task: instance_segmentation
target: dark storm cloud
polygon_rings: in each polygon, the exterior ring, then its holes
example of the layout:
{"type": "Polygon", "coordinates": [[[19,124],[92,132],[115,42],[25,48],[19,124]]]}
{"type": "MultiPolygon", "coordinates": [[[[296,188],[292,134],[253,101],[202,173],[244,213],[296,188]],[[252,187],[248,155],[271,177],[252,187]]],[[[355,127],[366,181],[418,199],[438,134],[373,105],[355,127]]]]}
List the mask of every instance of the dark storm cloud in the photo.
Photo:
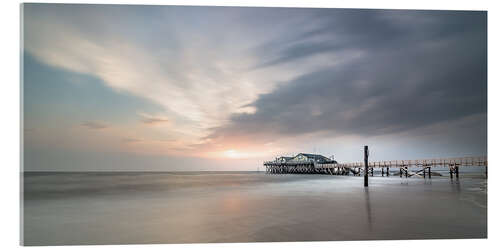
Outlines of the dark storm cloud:
{"type": "Polygon", "coordinates": [[[282,39],[276,40],[258,47],[257,52],[268,59],[255,67],[267,67],[300,59],[313,55],[326,52],[337,52],[353,50],[361,50],[367,52],[388,52],[401,49],[408,49],[412,44],[421,43],[453,37],[458,39],[466,33],[485,36],[486,32],[486,12],[432,11],[365,10],[319,9],[312,9],[307,13],[314,16],[314,21],[318,21],[319,27],[310,29],[293,35],[285,35],[282,39]]]}
{"type": "Polygon", "coordinates": [[[357,51],[361,56],[342,64],[308,73],[287,82],[270,93],[261,95],[252,105],[258,110],[253,114],[240,114],[233,116],[230,125],[216,129],[210,138],[221,138],[230,135],[258,134],[271,135],[294,135],[320,131],[371,136],[405,131],[441,122],[451,121],[477,114],[486,113],[486,12],[426,11],[318,10],[317,14],[325,25],[318,28],[263,45],[257,49],[267,58],[257,65],[256,69],[274,66],[299,60],[322,53],[340,54],[357,51]]]}

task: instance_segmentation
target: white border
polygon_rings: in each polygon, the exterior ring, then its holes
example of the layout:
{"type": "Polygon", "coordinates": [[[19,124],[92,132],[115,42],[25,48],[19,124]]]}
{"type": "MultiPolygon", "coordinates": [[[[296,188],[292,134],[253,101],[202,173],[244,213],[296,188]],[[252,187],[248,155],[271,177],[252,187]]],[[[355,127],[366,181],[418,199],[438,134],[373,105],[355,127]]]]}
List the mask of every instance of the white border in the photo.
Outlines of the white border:
{"type": "MultiPolygon", "coordinates": [[[[495,1],[484,1],[480,0],[470,1],[444,1],[428,0],[412,1],[382,0],[372,1],[366,0],[336,1],[302,0],[298,1],[282,0],[211,0],[181,0],[109,1],[41,1],[33,0],[29,2],[90,3],[180,5],[242,6],[283,7],[318,7],[341,8],[412,9],[488,10],[488,18],[488,129],[488,144],[490,173],[488,208],[488,240],[444,240],[333,242],[271,243],[219,244],[153,245],[102,246],[80,246],[71,248],[86,249],[162,249],[166,247],[170,249],[252,249],[257,248],[272,249],[276,248],[297,249],[309,248],[314,249],[349,248],[359,249],[368,247],[372,250],[406,249],[441,248],[466,249],[487,249],[492,248],[499,243],[498,217],[494,211],[498,211],[498,186],[495,182],[497,161],[495,157],[498,150],[497,142],[500,138],[496,128],[500,128],[496,110],[499,106],[498,90],[499,76],[495,71],[498,67],[498,48],[500,44],[498,37],[498,23],[500,11],[495,1]]],[[[3,0],[1,4],[0,11],[1,56],[0,101],[1,137],[2,141],[0,151],[2,172],[0,195],[1,206],[0,219],[0,244],[3,249],[19,247],[20,217],[19,204],[20,184],[19,180],[20,152],[20,83],[20,1],[3,0]]],[[[64,249],[70,247],[44,247],[44,249],[64,249]]]]}

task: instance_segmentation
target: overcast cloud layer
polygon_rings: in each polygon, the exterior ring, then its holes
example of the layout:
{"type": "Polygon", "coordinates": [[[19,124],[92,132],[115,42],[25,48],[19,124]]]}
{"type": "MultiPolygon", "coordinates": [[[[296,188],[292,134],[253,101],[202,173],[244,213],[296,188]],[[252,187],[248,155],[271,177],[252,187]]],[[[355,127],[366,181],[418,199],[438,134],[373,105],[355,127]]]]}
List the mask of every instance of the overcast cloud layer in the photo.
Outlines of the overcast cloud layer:
{"type": "MultiPolygon", "coordinates": [[[[74,145],[74,156],[108,144],[108,151],[169,156],[264,159],[282,152],[315,151],[326,154],[344,154],[345,160],[355,160],[345,148],[360,147],[369,142],[378,146],[381,155],[399,158],[401,143],[413,149],[400,156],[405,158],[440,155],[486,154],[487,71],[486,12],[442,11],[406,11],[325,9],[122,6],[24,4],[24,52],[35,60],[32,72],[48,67],[65,74],[77,74],[67,81],[68,86],[88,83],[81,76],[90,76],[114,91],[117,99],[124,95],[143,99],[159,108],[142,105],[126,108],[129,114],[119,117],[65,116],[70,126],[56,128],[81,131],[58,140],[74,145]],[[430,135],[440,144],[429,151],[422,147],[422,141],[430,135]],[[117,122],[130,115],[136,122],[117,122]],[[100,137],[99,147],[87,138],[100,137]],[[461,139],[468,139],[466,146],[461,139]]],[[[29,147],[45,144],[59,136],[37,135],[37,131],[54,129],[58,126],[44,123],[28,116],[29,147]]],[[[45,84],[34,80],[24,86],[45,84]]],[[[252,170],[259,163],[247,165],[252,170]]],[[[46,109],[46,114],[58,115],[46,109]]],[[[54,153],[59,148],[54,142],[54,153]]]]}
{"type": "Polygon", "coordinates": [[[465,117],[486,112],[486,35],[485,14],[474,12],[417,12],[375,11],[341,11],[332,15],[331,11],[323,11],[333,17],[324,16],[325,24],[314,30],[300,34],[292,39],[280,41],[281,47],[270,49],[263,54],[276,54],[276,58],[261,66],[266,67],[306,58],[319,53],[345,53],[349,51],[360,53],[358,57],[340,65],[324,68],[304,74],[285,83],[273,92],[260,95],[251,105],[258,111],[254,114],[239,114],[232,117],[233,123],[226,127],[218,129],[215,135],[226,136],[228,132],[250,134],[269,132],[264,136],[308,133],[324,130],[342,134],[355,134],[371,136],[404,131],[445,121],[455,120],[465,117]],[[312,41],[318,36],[330,38],[319,42],[312,41]]]}

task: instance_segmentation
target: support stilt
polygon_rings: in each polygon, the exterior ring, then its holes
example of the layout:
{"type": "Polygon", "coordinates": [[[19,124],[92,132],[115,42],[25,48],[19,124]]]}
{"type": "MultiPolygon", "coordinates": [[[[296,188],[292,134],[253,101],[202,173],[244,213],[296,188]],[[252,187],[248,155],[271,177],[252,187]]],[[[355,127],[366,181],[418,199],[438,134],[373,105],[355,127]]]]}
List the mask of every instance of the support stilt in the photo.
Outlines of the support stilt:
{"type": "Polygon", "coordinates": [[[364,186],[367,187],[368,187],[368,157],[369,153],[368,150],[368,146],[364,146],[364,163],[365,167],[364,180],[364,186]]]}

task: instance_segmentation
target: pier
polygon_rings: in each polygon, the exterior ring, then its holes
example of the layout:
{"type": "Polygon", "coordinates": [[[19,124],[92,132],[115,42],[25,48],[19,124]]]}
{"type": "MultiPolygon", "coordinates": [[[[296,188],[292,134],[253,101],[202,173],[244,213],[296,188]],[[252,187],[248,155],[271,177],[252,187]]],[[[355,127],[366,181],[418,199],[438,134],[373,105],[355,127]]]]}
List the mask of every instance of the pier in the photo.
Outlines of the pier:
{"type": "Polygon", "coordinates": [[[302,153],[294,157],[281,157],[277,158],[273,161],[267,161],[263,164],[268,174],[319,174],[338,175],[365,176],[365,187],[367,183],[368,176],[374,176],[374,169],[379,169],[382,176],[389,176],[392,170],[396,169],[396,173],[402,178],[417,176],[425,178],[432,178],[431,168],[436,167],[444,167],[449,169],[449,178],[459,178],[459,170],[463,167],[477,167],[482,166],[486,167],[486,177],[487,175],[487,156],[447,158],[407,160],[396,160],[368,162],[368,149],[366,146],[365,151],[365,162],[343,163],[339,163],[333,159],[318,155],[302,153]],[[418,170],[412,172],[410,168],[418,170]]]}

